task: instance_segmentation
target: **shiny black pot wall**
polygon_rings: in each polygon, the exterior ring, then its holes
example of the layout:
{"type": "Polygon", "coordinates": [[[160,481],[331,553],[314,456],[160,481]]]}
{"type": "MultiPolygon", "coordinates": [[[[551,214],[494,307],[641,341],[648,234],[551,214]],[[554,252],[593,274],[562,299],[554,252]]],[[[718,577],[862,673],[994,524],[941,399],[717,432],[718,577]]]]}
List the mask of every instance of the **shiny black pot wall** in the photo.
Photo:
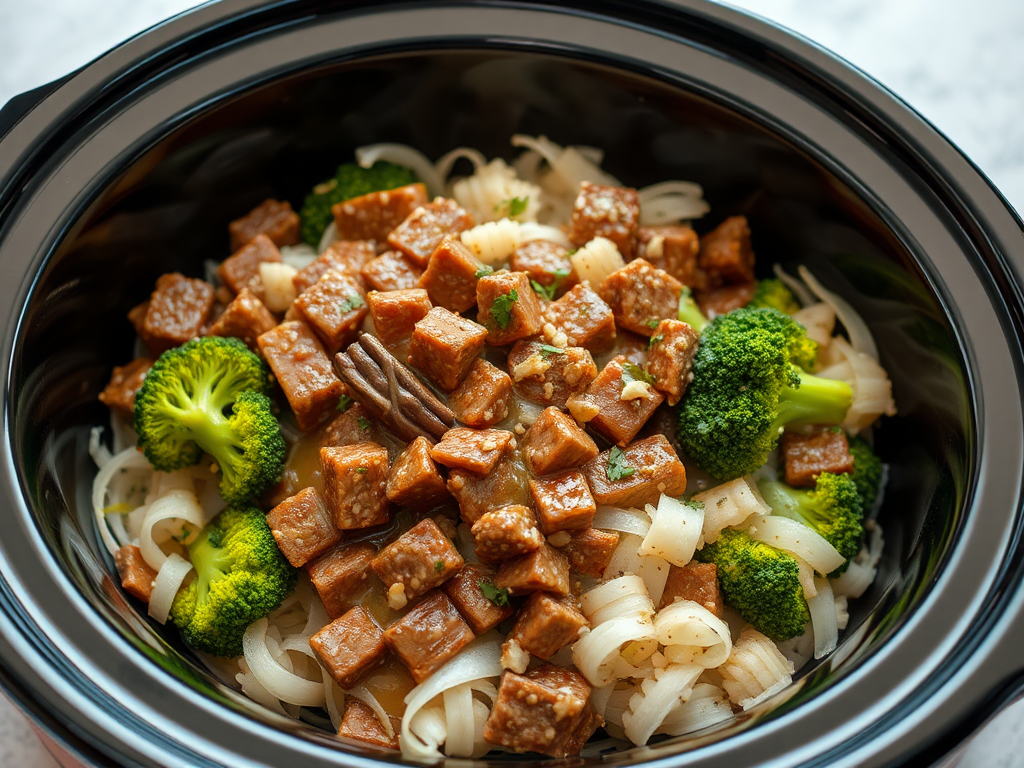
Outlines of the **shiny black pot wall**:
{"type": "Polygon", "coordinates": [[[407,142],[434,158],[459,144],[509,158],[509,137],[517,131],[605,149],[605,168],[634,187],[676,177],[701,182],[713,211],[701,230],[734,212],[749,216],[760,264],[806,265],[868,318],[901,411],[877,433],[877,447],[892,468],[880,519],[887,543],[877,582],[854,608],[837,654],[806,672],[775,710],[755,710],[727,731],[605,758],[606,762],[660,761],[693,765],[880,765],[930,761],[942,755],[1016,692],[1024,656],[1012,638],[1020,628],[1020,490],[1022,473],[1020,223],[976,171],[932,129],[878,87],[812,47],[750,18],[704,3],[487,4],[239,2],[203,7],[118,49],[45,94],[30,95],[0,112],[0,307],[12,309],[4,327],[5,467],[0,544],[0,653],[5,687],[43,724],[96,764],[203,766],[368,765],[397,756],[334,741],[310,728],[261,711],[214,681],[169,632],[156,633],[140,607],[121,596],[91,522],[88,430],[108,417],[95,398],[113,366],[131,359],[132,333],[124,314],[147,295],[157,275],[175,269],[201,276],[203,261],[228,255],[227,223],[270,195],[295,203],[363,143],[407,142]]]}

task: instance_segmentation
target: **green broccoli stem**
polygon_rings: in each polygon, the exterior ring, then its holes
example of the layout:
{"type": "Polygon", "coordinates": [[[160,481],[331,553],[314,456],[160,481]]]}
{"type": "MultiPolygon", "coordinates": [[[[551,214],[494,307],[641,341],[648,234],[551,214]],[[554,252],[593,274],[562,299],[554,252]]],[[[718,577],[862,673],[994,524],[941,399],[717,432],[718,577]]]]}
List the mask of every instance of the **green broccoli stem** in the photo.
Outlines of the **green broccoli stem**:
{"type": "Polygon", "coordinates": [[[845,418],[853,399],[852,389],[847,382],[822,378],[799,370],[794,367],[800,382],[798,387],[784,386],[780,392],[776,415],[771,428],[777,432],[788,425],[837,425],[842,423],[845,418]]]}
{"type": "Polygon", "coordinates": [[[691,327],[699,333],[709,322],[701,311],[693,298],[691,289],[687,286],[684,286],[680,295],[677,314],[678,320],[688,323],[691,327]]]}
{"type": "Polygon", "coordinates": [[[237,438],[229,420],[223,416],[220,410],[209,406],[204,399],[200,399],[194,408],[179,415],[181,425],[190,430],[196,443],[207,453],[213,456],[223,476],[229,484],[234,481],[234,465],[232,452],[239,456],[236,448],[237,438]]]}
{"type": "Polygon", "coordinates": [[[207,528],[196,541],[189,546],[189,554],[191,562],[197,573],[197,603],[201,605],[205,604],[211,583],[223,577],[232,564],[231,558],[227,554],[223,548],[215,546],[210,539],[211,529],[207,528]]]}
{"type": "Polygon", "coordinates": [[[758,482],[758,488],[764,500],[772,510],[773,514],[786,517],[804,523],[817,521],[817,515],[813,506],[809,504],[810,498],[810,490],[797,490],[781,482],[764,479],[758,482]]]}

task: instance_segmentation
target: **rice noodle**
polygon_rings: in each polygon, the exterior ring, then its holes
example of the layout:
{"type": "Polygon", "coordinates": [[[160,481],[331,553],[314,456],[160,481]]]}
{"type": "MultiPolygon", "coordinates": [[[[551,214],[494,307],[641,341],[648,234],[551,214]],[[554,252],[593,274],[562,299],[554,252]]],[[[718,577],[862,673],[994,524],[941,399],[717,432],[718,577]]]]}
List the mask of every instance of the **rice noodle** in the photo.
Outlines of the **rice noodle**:
{"type": "Polygon", "coordinates": [[[808,600],[808,608],[810,612],[814,638],[814,659],[820,659],[834,651],[838,642],[838,625],[836,605],[828,578],[815,578],[816,596],[808,600]]]}
{"type": "Polygon", "coordinates": [[[460,238],[461,242],[483,263],[490,266],[494,266],[510,258],[514,250],[521,244],[519,223],[503,217],[498,221],[491,221],[474,227],[461,233],[460,238]]]}
{"type": "Polygon", "coordinates": [[[727,660],[732,650],[731,632],[728,625],[705,608],[692,600],[678,600],[659,611],[653,620],[658,641],[666,647],[665,656],[672,663],[692,663],[704,668],[716,668],[727,660]]]}
{"type": "Polygon", "coordinates": [[[123,470],[147,470],[152,471],[152,467],[142,454],[133,447],[121,452],[112,457],[99,471],[93,481],[92,498],[94,516],[101,539],[108,551],[113,557],[120,547],[111,533],[106,521],[105,504],[108,487],[115,476],[123,470]]]}
{"type": "Polygon", "coordinates": [[[853,394],[853,401],[841,426],[848,432],[854,435],[872,425],[880,415],[895,416],[897,412],[892,395],[892,386],[885,369],[880,366],[876,360],[866,354],[858,352],[842,337],[836,337],[833,342],[833,347],[846,361],[833,365],[818,373],[819,377],[846,381],[850,384],[853,394]]]}
{"type": "Polygon", "coordinates": [[[750,516],[755,514],[762,515],[769,514],[771,510],[762,497],[756,485],[749,476],[743,476],[695,495],[691,499],[704,505],[703,537],[706,544],[711,544],[715,542],[724,528],[739,525],[750,516]]]}
{"type": "Polygon", "coordinates": [[[609,684],[615,679],[627,676],[639,676],[636,666],[626,661],[620,654],[626,646],[635,643],[650,643],[655,640],[653,621],[654,608],[642,579],[635,575],[627,575],[602,584],[581,596],[581,609],[592,625],[591,631],[573,645],[573,660],[577,667],[593,686],[599,687],[609,684]]]}
{"type": "Polygon", "coordinates": [[[473,713],[473,701],[472,690],[467,682],[444,690],[442,695],[447,729],[447,736],[445,742],[445,754],[452,757],[471,757],[474,751],[475,739],[475,725],[473,713]]]}
{"type": "Polygon", "coordinates": [[[258,704],[272,711],[287,716],[288,714],[279,700],[263,687],[253,674],[243,657],[237,661],[241,671],[235,678],[244,694],[258,704]]]}
{"type": "Polygon", "coordinates": [[[849,621],[848,600],[847,596],[835,596],[834,601],[837,620],[837,627],[840,631],[846,629],[849,621]]]}
{"type": "Polygon", "coordinates": [[[159,571],[153,583],[153,587],[148,607],[148,614],[160,624],[165,624],[175,597],[184,580],[194,569],[192,564],[174,552],[167,559],[159,571]]]}
{"type": "Polygon", "coordinates": [[[622,186],[617,179],[604,171],[600,167],[577,148],[570,146],[564,148],[543,136],[533,137],[518,134],[511,137],[512,146],[523,147],[534,150],[545,159],[550,167],[550,174],[553,178],[551,185],[556,192],[562,192],[575,195],[581,184],[586,181],[595,184],[614,186],[622,186]]]}
{"type": "Polygon", "coordinates": [[[444,179],[439,176],[434,164],[420,151],[410,146],[401,144],[382,143],[360,147],[355,150],[355,157],[358,164],[364,168],[369,168],[376,162],[381,160],[410,168],[426,186],[431,197],[444,194],[444,179]]]}
{"type": "Polygon", "coordinates": [[[640,226],[655,226],[672,224],[701,217],[710,211],[710,206],[703,199],[703,190],[698,184],[682,181],[668,181],[649,186],[638,190],[640,213],[640,226]]]}
{"type": "Polygon", "coordinates": [[[799,556],[790,553],[798,565],[798,577],[803,588],[805,598],[809,600],[817,595],[817,591],[815,583],[815,571],[813,567],[799,556]]]}
{"type": "Polygon", "coordinates": [[[446,153],[434,163],[434,169],[439,178],[444,182],[448,179],[455,164],[460,159],[468,159],[474,165],[474,173],[487,164],[487,159],[483,154],[474,148],[466,147],[458,147],[446,153]]]}
{"type": "Polygon", "coordinates": [[[636,572],[644,582],[652,603],[656,605],[660,604],[672,565],[666,560],[655,555],[640,556],[640,564],[636,572]]]}
{"type": "Polygon", "coordinates": [[[599,288],[601,284],[609,275],[625,266],[625,262],[616,245],[609,239],[602,237],[596,237],[578,250],[569,258],[581,281],[589,281],[594,290],[599,288]]]}
{"type": "Polygon", "coordinates": [[[717,669],[723,678],[723,686],[731,701],[745,710],[792,684],[793,665],[778,649],[771,640],[753,628],[745,628],[734,646],[729,659],[717,669]]]}
{"type": "Polygon", "coordinates": [[[743,524],[751,538],[796,556],[804,560],[820,574],[828,574],[842,566],[846,561],[827,540],[811,528],[797,521],[781,515],[768,514],[749,517],[743,524]]]}
{"type": "Polygon", "coordinates": [[[702,536],[704,520],[704,511],[702,506],[684,503],[666,494],[661,494],[657,508],[648,504],[647,511],[653,522],[639,549],[640,554],[660,557],[677,566],[684,566],[692,559],[696,548],[702,536]]]}
{"type": "Polygon", "coordinates": [[[243,638],[244,658],[253,676],[270,695],[285,703],[298,706],[319,707],[325,706],[325,687],[322,681],[312,681],[291,672],[275,657],[268,645],[268,620],[264,618],[255,622],[247,628],[243,638]]]}
{"type": "Polygon", "coordinates": [[[597,508],[591,527],[634,534],[640,536],[646,536],[651,527],[651,522],[647,515],[637,509],[625,509],[608,506],[602,506],[597,508]]]}
{"type": "Polygon", "coordinates": [[[186,490],[174,489],[160,497],[149,506],[140,534],[139,545],[143,558],[150,567],[157,571],[161,569],[168,556],[159,546],[173,537],[182,544],[186,545],[195,539],[203,526],[203,511],[193,493],[186,490]]]}
{"type": "Polygon", "coordinates": [[[521,223],[519,230],[519,239],[521,244],[539,240],[543,240],[555,243],[566,248],[572,248],[572,244],[562,229],[552,226],[529,221],[521,223]]]}
{"type": "Polygon", "coordinates": [[[478,222],[490,222],[506,217],[518,221],[535,221],[541,206],[541,189],[537,186],[518,178],[515,171],[499,158],[477,168],[472,176],[458,180],[452,186],[453,196],[458,203],[475,217],[478,222]],[[510,211],[511,200],[522,201],[523,210],[515,215],[510,211]]]}
{"type": "Polygon", "coordinates": [[[709,683],[699,682],[693,688],[687,701],[669,712],[656,732],[674,736],[678,736],[711,727],[733,719],[734,715],[725,691],[718,686],[709,683]]]}
{"type": "Polygon", "coordinates": [[[629,701],[629,710],[622,715],[625,734],[635,745],[644,745],[659,727],[671,711],[687,701],[693,686],[697,679],[704,670],[702,666],[695,664],[678,664],[657,672],[655,679],[645,680],[641,685],[640,691],[634,694],[629,701]]]}
{"type": "Polygon", "coordinates": [[[826,289],[805,266],[801,265],[798,269],[798,273],[803,281],[816,296],[820,300],[831,306],[839,320],[846,330],[853,348],[858,352],[865,355],[878,362],[878,350],[870,330],[866,323],[851,305],[838,295],[826,289]]]}
{"type": "Polygon", "coordinates": [[[780,652],[793,664],[795,673],[814,657],[814,634],[810,622],[805,628],[803,633],[787,640],[776,644],[780,652]]]}
{"type": "Polygon", "coordinates": [[[111,460],[112,456],[110,452],[102,442],[102,438],[103,428],[97,426],[90,429],[89,448],[89,455],[100,470],[111,460]]]}

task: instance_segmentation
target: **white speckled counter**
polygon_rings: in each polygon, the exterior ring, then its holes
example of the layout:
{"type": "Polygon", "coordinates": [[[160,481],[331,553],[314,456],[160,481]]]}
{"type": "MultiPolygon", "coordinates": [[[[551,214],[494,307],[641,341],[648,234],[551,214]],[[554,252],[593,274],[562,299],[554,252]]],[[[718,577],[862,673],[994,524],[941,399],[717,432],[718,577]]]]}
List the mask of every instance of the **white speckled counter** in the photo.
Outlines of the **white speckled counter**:
{"type": "MultiPolygon", "coordinates": [[[[930,119],[973,159],[1019,210],[1024,210],[1024,87],[1020,86],[1024,63],[1024,1],[1007,0],[738,0],[733,4],[776,21],[835,51],[885,84],[930,119]]],[[[35,0],[0,0],[0,103],[21,92],[60,77],[128,37],[165,18],[198,4],[190,0],[35,0]]],[[[1013,768],[1024,763],[1024,702],[1007,710],[968,747],[959,768],[1013,768]]],[[[56,768],[56,763],[48,756],[16,709],[0,697],[0,766],[7,768],[56,768]]]]}

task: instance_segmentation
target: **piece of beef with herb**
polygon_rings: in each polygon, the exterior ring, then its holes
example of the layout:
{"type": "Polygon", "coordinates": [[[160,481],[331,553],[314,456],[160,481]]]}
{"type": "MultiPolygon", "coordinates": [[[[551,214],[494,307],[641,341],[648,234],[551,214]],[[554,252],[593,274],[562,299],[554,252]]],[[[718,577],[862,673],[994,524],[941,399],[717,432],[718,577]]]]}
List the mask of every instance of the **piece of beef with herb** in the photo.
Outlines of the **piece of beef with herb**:
{"type": "Polygon", "coordinates": [[[419,369],[446,392],[454,391],[470,372],[476,359],[486,344],[487,329],[442,307],[434,306],[424,318],[415,324],[408,359],[409,364],[419,369]]]}
{"type": "Polygon", "coordinates": [[[649,342],[647,371],[654,377],[654,387],[667,396],[669,405],[677,404],[686,390],[692,378],[692,366],[699,342],[699,333],[687,323],[677,320],[667,319],[660,322],[649,342]]]}
{"type": "Polygon", "coordinates": [[[599,451],[595,442],[572,418],[556,408],[550,407],[543,411],[526,432],[523,438],[524,457],[528,467],[536,475],[543,475],[579,467],[596,457],[599,451]]]}
{"type": "Polygon", "coordinates": [[[565,333],[569,346],[583,347],[593,353],[605,352],[614,345],[616,338],[616,325],[612,310],[602,298],[586,283],[575,286],[561,297],[547,306],[545,310],[545,318],[556,330],[565,333]]]}
{"type": "Polygon", "coordinates": [[[375,243],[368,241],[343,241],[339,240],[329,246],[326,251],[315,260],[302,269],[291,280],[298,295],[311,287],[325,274],[329,271],[347,272],[358,275],[363,267],[376,257],[375,243]]]}
{"type": "Polygon", "coordinates": [[[569,565],[565,556],[546,542],[532,552],[501,562],[495,582],[496,587],[508,589],[511,595],[520,595],[538,591],[542,591],[564,596],[570,594],[569,565]]]}
{"type": "Polygon", "coordinates": [[[583,411],[589,409],[587,422],[589,426],[613,443],[623,447],[630,442],[664,400],[664,396],[653,387],[654,378],[635,363],[630,363],[622,356],[617,356],[610,361],[582,395],[570,405],[570,410],[577,419],[583,411]]]}
{"type": "Polygon", "coordinates": [[[507,417],[513,398],[511,377],[507,374],[485,360],[478,357],[467,376],[455,391],[449,396],[449,405],[458,420],[470,427],[481,429],[490,427],[507,417]]]}
{"type": "Polygon", "coordinates": [[[349,401],[348,406],[325,426],[320,442],[320,447],[337,447],[366,442],[380,442],[381,437],[380,432],[369,412],[362,404],[349,401]]]}
{"type": "Polygon", "coordinates": [[[516,249],[511,256],[510,266],[513,271],[526,273],[536,293],[548,301],[552,301],[560,297],[579,283],[579,278],[568,257],[569,250],[556,243],[542,240],[535,240],[524,244],[516,249]]]}
{"type": "Polygon", "coordinates": [[[638,258],[608,276],[599,287],[598,293],[611,308],[616,321],[620,327],[648,337],[653,336],[660,320],[677,318],[679,299],[683,285],[668,273],[654,267],[643,259],[638,258]]]}
{"type": "Polygon", "coordinates": [[[598,372],[591,353],[583,347],[558,347],[539,341],[518,341],[509,353],[507,364],[516,392],[526,400],[546,406],[565,407],[571,396],[584,390],[596,377],[598,372]]]}
{"type": "Polygon", "coordinates": [[[473,227],[475,223],[474,217],[458,205],[454,200],[438,197],[431,202],[416,208],[388,235],[387,242],[393,248],[402,252],[421,268],[426,267],[433,253],[444,238],[449,235],[453,236],[473,227]]]}
{"type": "Polygon", "coordinates": [[[427,291],[433,304],[438,307],[443,307],[455,313],[465,312],[477,304],[477,283],[481,276],[486,273],[484,266],[470,250],[456,237],[445,237],[430,258],[426,270],[419,279],[418,286],[427,291]]]}
{"type": "Polygon", "coordinates": [[[519,612],[509,637],[517,642],[520,647],[533,655],[545,660],[549,659],[564,647],[578,640],[582,630],[589,627],[589,622],[583,615],[575,598],[571,596],[557,597],[541,592],[533,592],[525,602],[519,612]]]}
{"type": "Polygon", "coordinates": [[[583,467],[593,498],[599,507],[603,505],[640,508],[649,503],[656,504],[662,493],[672,496],[680,496],[686,491],[686,470],[668,440],[662,435],[656,435],[635,442],[623,449],[616,446],[602,453],[583,467]]]}
{"type": "Polygon", "coordinates": [[[349,273],[329,271],[320,278],[317,283],[302,293],[295,301],[293,305],[316,332],[330,353],[336,352],[355,339],[359,328],[369,311],[366,302],[366,294],[360,278],[349,273]]]}
{"type": "Polygon", "coordinates": [[[372,563],[373,569],[388,590],[388,602],[393,609],[400,610],[407,604],[441,584],[456,573],[462,566],[464,561],[452,542],[432,519],[427,518],[422,520],[390,544],[382,549],[372,563]]]}
{"type": "Polygon", "coordinates": [[[434,460],[450,468],[467,470],[484,476],[492,471],[514,442],[514,435],[507,430],[487,429],[479,430],[470,428],[460,427],[448,430],[432,450],[432,456],[434,460]]]}
{"type": "Polygon", "coordinates": [[[478,321],[488,329],[488,344],[495,346],[502,346],[537,334],[543,324],[543,306],[530,284],[528,274],[521,272],[499,272],[481,278],[477,283],[476,300],[478,307],[478,321]]]}
{"type": "Polygon", "coordinates": [[[500,590],[494,585],[495,571],[491,567],[477,563],[467,563],[450,579],[441,587],[477,636],[481,635],[497,626],[501,622],[512,615],[515,609],[511,604],[506,590],[500,590]]]}
{"type": "Polygon", "coordinates": [[[389,467],[387,449],[370,441],[347,446],[320,448],[320,454],[325,502],[331,513],[334,524],[341,530],[361,529],[387,523],[391,517],[385,490],[389,467]]]}

